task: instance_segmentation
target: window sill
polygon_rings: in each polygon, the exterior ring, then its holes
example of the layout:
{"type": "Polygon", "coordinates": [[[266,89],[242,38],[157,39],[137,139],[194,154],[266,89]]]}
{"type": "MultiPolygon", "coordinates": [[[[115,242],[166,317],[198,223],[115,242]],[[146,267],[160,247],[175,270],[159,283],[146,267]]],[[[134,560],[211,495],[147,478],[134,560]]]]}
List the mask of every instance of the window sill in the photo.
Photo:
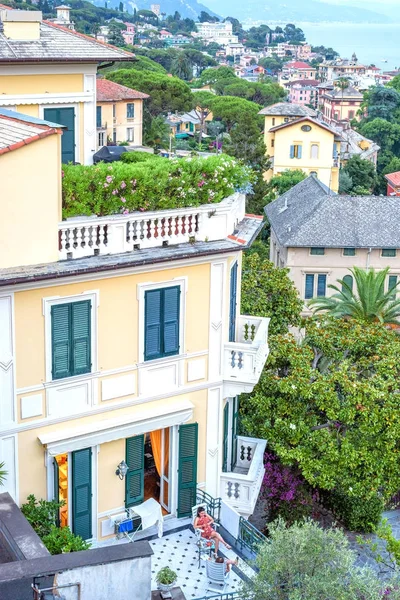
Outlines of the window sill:
{"type": "Polygon", "coordinates": [[[49,388],[58,387],[64,385],[68,385],[89,379],[93,379],[99,376],[101,374],[100,370],[95,372],[92,372],[80,375],[62,378],[48,381],[43,383],[44,388],[49,388]]]}
{"type": "Polygon", "coordinates": [[[174,362],[179,359],[180,360],[186,358],[187,358],[187,354],[178,354],[174,355],[160,358],[145,360],[141,361],[143,362],[138,363],[138,368],[140,368],[148,366],[155,366],[164,364],[168,364],[170,362],[174,362]]]}

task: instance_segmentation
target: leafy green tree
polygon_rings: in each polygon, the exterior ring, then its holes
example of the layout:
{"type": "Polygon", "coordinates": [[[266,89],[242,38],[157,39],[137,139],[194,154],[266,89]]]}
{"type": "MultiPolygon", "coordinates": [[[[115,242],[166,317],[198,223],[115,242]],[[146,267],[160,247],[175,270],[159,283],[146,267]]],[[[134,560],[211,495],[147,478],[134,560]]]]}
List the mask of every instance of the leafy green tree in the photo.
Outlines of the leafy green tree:
{"type": "Polygon", "coordinates": [[[250,435],[268,440],[269,445],[285,464],[293,464],[299,467],[303,476],[310,485],[329,490],[336,489],[361,500],[375,496],[379,492],[386,500],[400,489],[400,473],[398,467],[400,447],[400,366],[399,362],[400,340],[398,335],[380,324],[325,317],[306,320],[304,340],[300,343],[292,335],[270,336],[271,352],[259,382],[251,396],[242,401],[243,425],[250,435]]]}
{"type": "Polygon", "coordinates": [[[125,41],[121,33],[121,29],[119,27],[117,23],[111,23],[109,27],[108,42],[110,44],[118,47],[122,47],[125,46],[125,41]]]}
{"type": "Polygon", "coordinates": [[[202,137],[205,130],[205,125],[207,117],[211,114],[212,103],[215,97],[212,93],[205,91],[194,92],[192,98],[192,106],[197,116],[200,121],[199,142],[201,144],[202,137]]]}
{"type": "Polygon", "coordinates": [[[357,554],[350,547],[348,539],[340,529],[324,529],[312,520],[306,520],[288,527],[281,519],[269,526],[270,538],[258,550],[256,561],[257,572],[242,585],[241,596],[243,600],[380,600],[387,598],[398,600],[400,596],[396,578],[390,579],[383,584],[371,568],[360,568],[356,566],[357,554]]]}
{"type": "Polygon", "coordinates": [[[388,121],[392,121],[395,119],[397,110],[400,108],[400,93],[394,88],[380,86],[376,86],[371,88],[365,93],[363,106],[367,109],[368,121],[377,118],[382,118],[388,121]]]}
{"type": "Polygon", "coordinates": [[[219,20],[219,18],[215,16],[211,16],[210,14],[205,11],[202,10],[200,13],[199,18],[199,22],[218,22],[219,20]]]}
{"type": "Polygon", "coordinates": [[[339,193],[342,194],[350,194],[354,186],[352,178],[344,169],[341,169],[339,173],[339,193]]]}
{"type": "Polygon", "coordinates": [[[294,170],[286,170],[272,177],[268,183],[266,190],[266,194],[264,199],[266,204],[274,200],[288,191],[306,178],[306,174],[300,169],[296,169],[294,170]]]}
{"type": "Polygon", "coordinates": [[[394,89],[398,92],[400,93],[400,75],[396,75],[391,81],[387,83],[387,87],[393,88],[394,89]]]}
{"type": "Polygon", "coordinates": [[[303,306],[294,284],[288,276],[289,270],[275,267],[269,259],[269,245],[259,241],[254,243],[250,252],[244,254],[242,273],[242,283],[241,306],[242,313],[271,318],[269,329],[270,335],[284,334],[290,326],[298,326],[300,322],[300,314],[303,306]]]}
{"type": "Polygon", "coordinates": [[[234,124],[239,122],[243,118],[246,113],[255,118],[256,118],[261,107],[255,103],[241,98],[226,96],[215,97],[212,106],[212,108],[214,119],[221,119],[224,123],[229,133],[234,124]]]}
{"type": "Polygon", "coordinates": [[[270,71],[274,74],[278,73],[282,68],[284,64],[283,60],[275,56],[271,57],[268,57],[260,59],[258,64],[264,68],[268,71],[270,71]]]}
{"type": "Polygon", "coordinates": [[[191,108],[192,95],[189,87],[183,81],[176,77],[170,77],[161,73],[140,71],[132,69],[120,69],[107,74],[107,78],[111,80],[136,90],[141,91],[150,95],[150,97],[146,102],[149,112],[153,117],[165,112],[185,111],[191,108]]]}
{"type": "Polygon", "coordinates": [[[193,75],[193,66],[191,62],[187,56],[183,53],[179,53],[173,61],[171,65],[171,70],[172,74],[176,76],[185,81],[192,79],[193,75]]]}
{"type": "Polygon", "coordinates": [[[169,143],[169,133],[170,135],[169,127],[162,116],[158,116],[151,118],[149,123],[144,132],[144,138],[145,144],[156,149],[164,147],[168,147],[169,143]]]}
{"type": "Polygon", "coordinates": [[[379,144],[383,152],[388,151],[386,150],[397,152],[400,148],[400,124],[388,121],[383,118],[376,118],[369,121],[363,121],[359,126],[359,130],[361,134],[379,144]]]}
{"type": "MultiPolygon", "coordinates": [[[[139,71],[156,72],[166,74],[167,72],[161,65],[147,57],[139,55],[135,55],[135,59],[127,63],[124,63],[124,68],[126,69],[131,68],[139,71]]],[[[119,69],[119,65],[114,65],[110,70],[105,72],[111,72],[119,69]]]]}
{"type": "Polygon", "coordinates": [[[385,284],[390,267],[379,271],[372,269],[365,270],[355,266],[350,271],[355,283],[355,290],[344,280],[338,280],[341,290],[337,285],[331,284],[327,287],[337,292],[331,296],[317,298],[310,300],[309,305],[315,312],[326,311],[334,318],[349,318],[356,319],[362,322],[374,322],[398,324],[400,316],[400,299],[396,299],[396,290],[400,282],[392,289],[385,291],[385,284]]]}
{"type": "Polygon", "coordinates": [[[222,66],[217,68],[210,68],[206,69],[202,72],[200,77],[196,83],[199,87],[210,84],[214,84],[221,80],[227,80],[231,79],[234,81],[237,79],[231,67],[222,66]]]}
{"type": "Polygon", "coordinates": [[[348,160],[343,170],[347,174],[351,177],[354,188],[361,187],[371,192],[376,182],[376,172],[374,164],[367,160],[362,159],[357,154],[348,160]]]}

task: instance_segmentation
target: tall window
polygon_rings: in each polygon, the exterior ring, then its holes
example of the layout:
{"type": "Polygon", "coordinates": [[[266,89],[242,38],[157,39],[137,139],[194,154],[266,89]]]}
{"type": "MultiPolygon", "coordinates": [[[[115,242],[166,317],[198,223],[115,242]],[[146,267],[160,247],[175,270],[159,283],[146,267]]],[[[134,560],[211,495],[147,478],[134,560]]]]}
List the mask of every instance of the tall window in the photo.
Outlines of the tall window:
{"type": "Polygon", "coordinates": [[[348,290],[346,286],[347,285],[349,287],[352,292],[353,288],[353,277],[350,275],[345,275],[343,278],[343,284],[346,284],[346,285],[343,285],[342,286],[342,291],[343,291],[347,292],[348,290]]]}
{"type": "Polygon", "coordinates": [[[324,255],[325,253],[325,248],[321,247],[312,247],[310,250],[310,254],[313,255],[324,255]]]}
{"type": "Polygon", "coordinates": [[[290,146],[290,158],[294,158],[301,159],[302,157],[302,145],[298,144],[295,144],[290,146]]]}
{"type": "Polygon", "coordinates": [[[134,129],[132,128],[127,128],[127,141],[132,142],[134,141],[134,129]]]}
{"type": "Polygon", "coordinates": [[[179,353],[179,328],[180,306],[180,286],[174,286],[145,292],[145,321],[144,360],[150,360],[175,355],[179,353]]]}
{"type": "Polygon", "coordinates": [[[51,334],[52,356],[52,379],[59,379],[87,373],[91,372],[91,304],[90,299],[85,301],[75,302],[61,304],[56,304],[51,307],[51,334]]]}
{"type": "Polygon", "coordinates": [[[319,157],[319,148],[318,144],[311,144],[311,159],[318,159],[319,157]]]}
{"type": "Polygon", "coordinates": [[[388,291],[390,291],[396,288],[398,279],[397,276],[398,275],[389,275],[388,280],[388,291]]]}
{"type": "Polygon", "coordinates": [[[349,111],[348,113],[348,117],[350,120],[354,119],[355,113],[354,111],[349,111]]]}
{"type": "Polygon", "coordinates": [[[321,297],[326,295],[326,286],[327,274],[306,274],[305,283],[305,299],[310,299],[316,296],[321,297]]]}
{"type": "Polygon", "coordinates": [[[381,254],[382,257],[396,257],[396,249],[392,248],[383,248],[381,254]]]}
{"type": "Polygon", "coordinates": [[[113,118],[116,118],[116,104],[113,104],[112,109],[113,118]]]}
{"type": "Polygon", "coordinates": [[[127,119],[133,119],[134,117],[134,104],[132,103],[127,103],[126,108],[127,106],[127,119]]]}
{"type": "Polygon", "coordinates": [[[97,128],[101,128],[102,122],[102,108],[101,106],[97,106],[96,109],[96,126],[97,128]]]}

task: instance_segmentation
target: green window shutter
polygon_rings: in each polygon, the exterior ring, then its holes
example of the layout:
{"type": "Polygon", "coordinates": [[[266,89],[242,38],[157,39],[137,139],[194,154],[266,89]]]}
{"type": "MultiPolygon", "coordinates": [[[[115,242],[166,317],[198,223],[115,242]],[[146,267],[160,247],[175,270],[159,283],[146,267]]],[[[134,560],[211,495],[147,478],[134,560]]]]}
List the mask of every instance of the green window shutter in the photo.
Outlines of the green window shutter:
{"type": "Polygon", "coordinates": [[[178,518],[191,515],[191,509],[196,503],[197,471],[198,423],[191,424],[181,425],[179,429],[178,474],[178,509],[177,514],[178,518]]]}
{"type": "Polygon", "coordinates": [[[397,287],[397,275],[389,275],[388,280],[388,291],[390,291],[397,287]]]}
{"type": "MultiPolygon", "coordinates": [[[[343,284],[346,284],[350,289],[352,292],[353,288],[353,277],[350,275],[345,275],[343,278],[343,284]]],[[[346,287],[345,285],[342,285],[342,292],[348,293],[349,291],[346,287]]]]}
{"type": "Polygon", "coordinates": [[[314,292],[314,275],[312,274],[306,274],[305,287],[305,299],[309,299],[313,298],[314,292]]]}
{"type": "Polygon", "coordinates": [[[71,329],[70,304],[59,304],[51,306],[51,331],[52,353],[52,379],[58,379],[71,376],[71,350],[70,335],[71,329]]]}
{"type": "Polygon", "coordinates": [[[291,145],[290,148],[290,157],[291,159],[294,158],[295,154],[295,150],[294,145],[291,145]]]}
{"type": "Polygon", "coordinates": [[[163,345],[162,352],[164,356],[174,355],[179,353],[179,320],[180,298],[180,286],[173,287],[162,289],[163,295],[163,345]]]}
{"type": "Polygon", "coordinates": [[[72,532],[86,540],[92,538],[92,487],[91,482],[92,478],[91,473],[91,449],[88,448],[72,452],[72,532]]]}
{"type": "Polygon", "coordinates": [[[125,460],[129,469],[125,479],[125,506],[128,507],[141,503],[144,499],[144,435],[139,435],[126,439],[126,455],[125,460]]]}
{"type": "Polygon", "coordinates": [[[228,451],[228,436],[229,414],[229,404],[230,403],[226,402],[223,413],[223,464],[222,471],[225,472],[227,471],[228,451]]]}
{"type": "Polygon", "coordinates": [[[72,351],[73,375],[77,375],[87,373],[91,371],[91,304],[90,300],[73,303],[71,304],[72,322],[72,351]]]}
{"type": "Polygon", "coordinates": [[[145,360],[152,360],[161,356],[161,310],[162,294],[160,290],[145,291],[145,360]]]}
{"type": "Polygon", "coordinates": [[[233,405],[232,428],[232,445],[231,466],[232,471],[235,465],[236,466],[237,459],[238,433],[239,411],[239,398],[237,395],[233,400],[233,405]]]}
{"type": "Polygon", "coordinates": [[[235,342],[236,324],[237,300],[237,289],[238,267],[237,261],[233,266],[231,270],[230,279],[230,303],[229,326],[229,342],[235,342]]]}
{"type": "Polygon", "coordinates": [[[324,297],[326,294],[326,282],[327,276],[324,274],[320,274],[318,275],[317,286],[317,297],[324,297]]]}

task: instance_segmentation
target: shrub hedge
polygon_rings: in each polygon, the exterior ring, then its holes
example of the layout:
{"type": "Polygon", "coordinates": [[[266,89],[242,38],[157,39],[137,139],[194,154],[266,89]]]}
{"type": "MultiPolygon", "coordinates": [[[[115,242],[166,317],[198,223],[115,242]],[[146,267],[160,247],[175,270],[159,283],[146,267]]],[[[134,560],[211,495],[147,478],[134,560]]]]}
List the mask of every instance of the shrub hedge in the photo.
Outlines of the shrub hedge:
{"type": "Polygon", "coordinates": [[[192,158],[172,160],[158,157],[135,163],[116,162],[112,164],[100,164],[88,166],[74,165],[63,165],[63,218],[84,215],[96,215],[100,216],[120,213],[125,214],[135,211],[160,210],[202,205],[206,203],[218,203],[236,191],[247,191],[252,180],[251,170],[231,157],[223,155],[204,158],[192,158]]]}

